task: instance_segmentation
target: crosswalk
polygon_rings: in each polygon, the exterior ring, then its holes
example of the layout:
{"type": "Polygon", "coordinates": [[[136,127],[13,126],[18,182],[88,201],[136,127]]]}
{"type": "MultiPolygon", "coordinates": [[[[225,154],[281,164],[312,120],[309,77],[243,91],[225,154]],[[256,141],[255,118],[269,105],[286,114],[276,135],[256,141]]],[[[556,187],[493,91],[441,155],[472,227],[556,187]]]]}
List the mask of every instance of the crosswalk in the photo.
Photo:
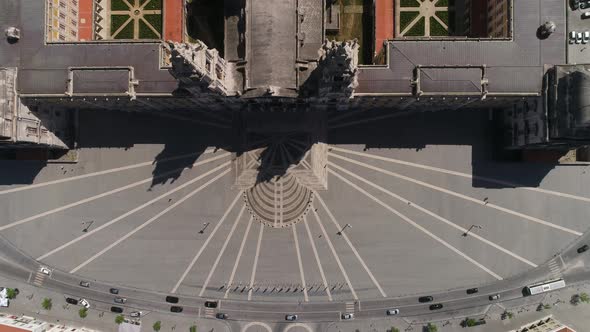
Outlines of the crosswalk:
{"type": "Polygon", "coordinates": [[[33,283],[35,285],[39,287],[41,287],[46,277],[46,275],[39,271],[37,271],[34,278],[33,283]]]}
{"type": "Polygon", "coordinates": [[[345,305],[345,312],[348,313],[354,313],[355,311],[355,302],[346,302],[345,305]]]}
{"type": "Polygon", "coordinates": [[[205,308],[205,312],[204,314],[205,318],[214,318],[215,316],[215,310],[211,308],[205,308]]]}
{"type": "Polygon", "coordinates": [[[548,264],[549,270],[550,268],[552,278],[561,278],[561,265],[559,261],[558,262],[559,256],[557,256],[550,260],[548,264]]]}

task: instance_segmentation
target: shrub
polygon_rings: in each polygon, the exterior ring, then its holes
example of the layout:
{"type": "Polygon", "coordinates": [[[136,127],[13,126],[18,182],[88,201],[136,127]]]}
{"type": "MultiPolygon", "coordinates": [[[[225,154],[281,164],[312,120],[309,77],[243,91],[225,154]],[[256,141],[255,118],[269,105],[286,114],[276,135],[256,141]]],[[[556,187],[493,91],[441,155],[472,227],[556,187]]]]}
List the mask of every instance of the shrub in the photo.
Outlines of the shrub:
{"type": "Polygon", "coordinates": [[[426,331],[429,332],[437,332],[438,330],[437,326],[431,323],[428,323],[427,327],[426,325],[426,331]]]}
{"type": "Polygon", "coordinates": [[[52,306],[52,300],[49,298],[44,298],[42,302],[42,308],[46,310],[51,310],[52,306]]]}
{"type": "Polygon", "coordinates": [[[582,293],[579,295],[579,299],[581,302],[588,303],[590,302],[590,296],[586,293],[582,293]]]}
{"type": "Polygon", "coordinates": [[[193,325],[189,328],[189,332],[197,332],[197,327],[194,325],[193,325]]]}
{"type": "Polygon", "coordinates": [[[115,322],[116,324],[120,324],[124,322],[125,319],[123,315],[117,315],[115,318],[115,322]]]}
{"type": "Polygon", "coordinates": [[[393,332],[400,332],[399,329],[398,329],[394,327],[392,327],[390,331],[393,332]]]}
{"type": "Polygon", "coordinates": [[[7,287],[6,292],[8,299],[15,299],[18,293],[16,289],[12,288],[8,288],[7,287]]]}
{"type": "Polygon", "coordinates": [[[79,309],[78,313],[79,313],[80,318],[86,318],[87,316],[88,309],[84,307],[80,309],[79,309]]]}
{"type": "Polygon", "coordinates": [[[160,321],[156,321],[153,325],[153,330],[157,332],[161,329],[161,323],[160,321]]]}

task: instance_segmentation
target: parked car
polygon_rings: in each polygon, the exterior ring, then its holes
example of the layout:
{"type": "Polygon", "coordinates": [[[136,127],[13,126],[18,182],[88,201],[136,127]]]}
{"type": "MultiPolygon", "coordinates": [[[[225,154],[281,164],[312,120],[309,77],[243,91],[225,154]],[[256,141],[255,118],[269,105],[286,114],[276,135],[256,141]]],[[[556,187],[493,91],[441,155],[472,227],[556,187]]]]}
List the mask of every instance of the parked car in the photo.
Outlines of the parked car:
{"type": "Polygon", "coordinates": [[[294,321],[298,319],[298,315],[294,314],[289,314],[285,316],[285,319],[288,321],[294,321]]]}
{"type": "Polygon", "coordinates": [[[443,308],[443,305],[441,304],[434,304],[430,305],[429,309],[432,310],[437,310],[443,308]]]}
{"type": "Polygon", "coordinates": [[[218,304],[218,302],[216,301],[206,301],[204,305],[206,306],[204,307],[211,308],[217,308],[218,304]]]}
{"type": "Polygon", "coordinates": [[[70,297],[66,298],[66,302],[73,305],[77,305],[79,301],[77,300],[79,299],[69,298],[70,297]]]}
{"type": "Polygon", "coordinates": [[[229,317],[228,314],[224,313],[217,313],[216,316],[217,319],[227,319],[229,317]]]}
{"type": "Polygon", "coordinates": [[[115,303],[124,304],[126,303],[126,298],[124,298],[116,297],[114,300],[115,303]]]}
{"type": "Polygon", "coordinates": [[[110,293],[113,294],[119,294],[119,290],[116,288],[110,288],[110,293]]]}
{"type": "Polygon", "coordinates": [[[577,33],[576,31],[570,31],[569,36],[569,43],[571,44],[575,43],[576,39],[577,33]]]}
{"type": "Polygon", "coordinates": [[[581,43],[581,42],[583,38],[583,36],[582,32],[577,32],[576,37],[575,43],[577,44],[581,43]]]}
{"type": "Polygon", "coordinates": [[[130,315],[130,317],[138,318],[142,316],[142,312],[140,311],[135,311],[133,312],[132,312],[128,315],[130,315]]]}
{"type": "Polygon", "coordinates": [[[478,291],[478,288],[469,288],[471,289],[467,289],[466,292],[468,294],[473,294],[478,293],[479,289],[478,291]]]}
{"type": "Polygon", "coordinates": [[[82,281],[78,284],[82,287],[84,287],[88,288],[90,286],[89,282],[85,281],[82,281]]]}
{"type": "Polygon", "coordinates": [[[85,299],[80,299],[79,304],[84,307],[87,308],[91,307],[90,306],[89,302],[85,299]]]}
{"type": "Polygon", "coordinates": [[[387,315],[395,315],[399,314],[399,309],[389,309],[386,311],[387,315]]]}
{"type": "Polygon", "coordinates": [[[588,250],[589,248],[589,246],[588,245],[584,245],[580,247],[577,250],[578,253],[582,253],[588,250]]]}
{"type": "Polygon", "coordinates": [[[179,301],[178,297],[172,296],[167,296],[166,298],[166,302],[173,303],[178,303],[179,301]]]}
{"type": "Polygon", "coordinates": [[[176,313],[181,313],[183,310],[183,308],[179,306],[171,306],[170,311],[176,313]]]}
{"type": "Polygon", "coordinates": [[[344,320],[349,320],[354,319],[354,314],[352,313],[345,313],[341,315],[341,318],[344,320]]]}
{"type": "Polygon", "coordinates": [[[490,295],[489,298],[490,301],[496,300],[500,299],[500,294],[493,294],[495,295],[490,295]]]}
{"type": "Polygon", "coordinates": [[[123,311],[123,309],[119,307],[113,306],[110,308],[111,312],[118,313],[122,313],[123,311]]]}
{"type": "Polygon", "coordinates": [[[583,34],[583,36],[582,43],[585,44],[589,42],[590,40],[590,31],[585,31],[583,34]]]}
{"type": "Polygon", "coordinates": [[[589,11],[582,13],[581,18],[584,19],[590,18],[590,11],[589,11]]]}
{"type": "Polygon", "coordinates": [[[579,8],[581,9],[585,9],[590,8],[590,2],[586,1],[587,2],[580,2],[579,8]]]}
{"type": "Polygon", "coordinates": [[[433,301],[433,297],[431,296],[421,296],[423,297],[419,297],[419,299],[418,299],[420,303],[424,303],[433,301]]]}
{"type": "Polygon", "coordinates": [[[51,270],[49,268],[45,267],[40,267],[40,270],[39,271],[44,274],[50,276],[51,274],[51,270]]]}
{"type": "Polygon", "coordinates": [[[572,10],[576,10],[578,9],[580,5],[580,1],[578,0],[571,0],[571,2],[570,2],[572,10]]]}

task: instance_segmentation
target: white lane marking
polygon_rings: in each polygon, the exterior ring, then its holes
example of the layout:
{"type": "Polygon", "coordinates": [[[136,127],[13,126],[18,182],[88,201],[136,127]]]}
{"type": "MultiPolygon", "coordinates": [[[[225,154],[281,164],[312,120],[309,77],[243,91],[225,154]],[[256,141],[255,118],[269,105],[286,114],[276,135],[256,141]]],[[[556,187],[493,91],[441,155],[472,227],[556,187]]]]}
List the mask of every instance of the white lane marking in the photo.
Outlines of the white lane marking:
{"type": "MultiPolygon", "coordinates": [[[[404,198],[392,192],[345,169],[329,161],[329,165],[348,175],[373,187],[397,199],[406,204],[408,204],[442,222],[461,231],[461,233],[466,233],[468,230],[424,208],[419,205],[404,198]]],[[[533,267],[537,267],[537,265],[530,261],[488,240],[474,232],[469,235],[507,254],[533,267]]]]}
{"type": "Polygon", "coordinates": [[[320,228],[322,232],[323,236],[326,240],[337,263],[342,273],[349,288],[354,299],[358,301],[358,297],[355,291],[345,270],[329,237],[323,225],[319,216],[315,210],[314,206],[312,206],[311,209],[320,228]]]}
{"type": "Polygon", "coordinates": [[[334,171],[330,169],[330,172],[339,178],[339,179],[348,184],[374,201],[399,217],[411,225],[417,228],[432,238],[451,250],[483,270],[497,279],[502,280],[503,278],[487,268],[445,241],[432,233],[412,220],[386,204],[377,198],[355,184],[351,182],[334,171]]]}
{"type": "MultiPolygon", "coordinates": [[[[70,273],[75,273],[79,270],[93,261],[111,249],[127,239],[137,232],[144,228],[160,217],[173,209],[188,199],[228,173],[229,173],[231,169],[227,169],[188,194],[150,219],[126,234],[126,235],[122,237],[88,259],[70,271],[70,273]]],[[[206,173],[212,173],[218,169],[214,169],[206,173]]]]}
{"type": "MultiPolygon", "coordinates": [[[[190,185],[206,176],[207,175],[201,175],[185,183],[180,186],[169,191],[139,206],[131,210],[88,232],[56,248],[37,258],[38,261],[42,260],[68,247],[105,228],[121,220],[138,211],[139,211],[157,201],[182,189],[190,185]]],[[[220,169],[228,166],[231,162],[227,162],[222,164],[215,169],[220,169]]]]}
{"type": "Polygon", "coordinates": [[[260,252],[261,241],[262,239],[264,228],[265,226],[262,224],[260,224],[260,229],[257,244],[253,266],[249,285],[248,297],[248,301],[250,301],[252,296],[252,290],[254,283],[256,272],[258,260],[260,252]]]}
{"type": "Polygon", "coordinates": [[[348,158],[334,154],[330,154],[331,156],[340,159],[386,174],[438,191],[460,198],[467,200],[480,205],[498,210],[524,219],[553,228],[579,236],[583,234],[579,232],[562,226],[554,224],[538,218],[534,217],[512,210],[487,202],[467,196],[462,194],[420,181],[400,174],[382,169],[371,165],[348,158]]]}
{"type": "Polygon", "coordinates": [[[304,293],[304,301],[308,303],[309,300],[305,278],[303,267],[300,250],[297,234],[296,229],[296,225],[294,225],[290,228],[292,228],[294,239],[297,257],[300,272],[300,276],[304,293]]]}
{"type": "Polygon", "coordinates": [[[332,301],[331,291],[330,290],[324,272],[315,244],[314,239],[311,233],[307,220],[306,216],[304,216],[303,219],[304,224],[309,238],[316,262],[317,262],[321,277],[326,291],[330,302],[331,301],[332,301]]]}
{"type": "Polygon", "coordinates": [[[216,233],[227,217],[235,205],[243,194],[241,190],[236,196],[219,221],[211,232],[206,240],[198,251],[177,282],[173,288],[169,293],[176,293],[181,284],[184,280],[208,244],[216,233]]]}
{"type": "MultiPolygon", "coordinates": [[[[348,237],[345,232],[342,232],[340,236],[342,236],[355,255],[358,260],[383,297],[387,297],[386,293],[383,290],[379,283],[374,276],[360,255],[357,250],[348,237]]],[[[315,195],[337,230],[341,230],[342,227],[337,221],[319,194],[316,191],[315,195]]]]}
{"type": "Polygon", "coordinates": [[[399,160],[397,159],[384,157],[371,154],[354,151],[331,146],[332,150],[355,155],[404,165],[428,170],[442,173],[466,178],[479,180],[491,183],[494,183],[511,187],[515,189],[522,189],[556,196],[573,199],[590,203],[590,198],[561,192],[552,190],[526,186],[515,182],[511,182],[482,176],[475,176],[471,174],[425,165],[399,160]]]}
{"type": "Polygon", "coordinates": [[[228,244],[231,239],[236,228],[238,224],[241,219],[246,207],[247,206],[243,205],[230,230],[221,249],[220,250],[216,259],[212,267],[210,268],[209,273],[203,285],[202,286],[198,296],[201,297],[205,291],[212,276],[215,271],[218,264],[226,249],[228,244]]]}
{"type": "MultiPolygon", "coordinates": [[[[22,191],[26,190],[33,189],[55,184],[63,183],[86,178],[108,174],[127,170],[141,167],[153,165],[155,161],[149,161],[136,164],[94,172],[75,176],[62,179],[33,184],[10,189],[0,191],[0,195],[22,191]]],[[[157,161],[158,164],[167,162],[175,160],[187,158],[193,156],[199,156],[199,153],[189,153],[191,154],[186,154],[162,159],[157,161]]],[[[214,152],[214,149],[208,149],[202,153],[202,155],[207,154],[214,152]]]]}
{"type": "Polygon", "coordinates": [[[250,218],[246,229],[239,249],[230,277],[228,281],[226,291],[223,298],[227,298],[231,287],[233,283],[233,280],[239,264],[247,238],[252,224],[253,219],[252,215],[250,218]]]}
{"type": "MultiPolygon", "coordinates": [[[[96,200],[122,191],[148,183],[156,179],[177,173],[177,172],[185,169],[187,167],[183,167],[159,174],[159,175],[135,182],[128,185],[111,190],[100,194],[77,201],[48,211],[16,221],[0,227],[0,231],[3,231],[9,228],[38,219],[39,218],[49,215],[96,200]]],[[[201,161],[193,164],[192,167],[194,167],[220,159],[229,156],[231,153],[224,153],[220,155],[203,161],[201,161]]]]}

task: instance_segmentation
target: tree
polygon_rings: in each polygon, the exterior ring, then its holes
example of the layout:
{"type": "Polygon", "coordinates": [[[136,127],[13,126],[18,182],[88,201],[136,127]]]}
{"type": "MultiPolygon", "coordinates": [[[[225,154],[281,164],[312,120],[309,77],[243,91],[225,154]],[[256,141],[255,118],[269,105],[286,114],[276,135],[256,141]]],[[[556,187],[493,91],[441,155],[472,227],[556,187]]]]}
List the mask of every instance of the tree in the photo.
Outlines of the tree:
{"type": "Polygon", "coordinates": [[[510,319],[512,319],[514,315],[512,312],[506,312],[507,317],[510,319]]]}
{"type": "Polygon", "coordinates": [[[153,325],[153,330],[157,332],[160,331],[161,327],[161,321],[156,321],[153,325]]]}
{"type": "Polygon", "coordinates": [[[468,318],[464,321],[464,325],[468,327],[470,327],[475,326],[476,322],[476,320],[472,318],[468,318]]]}
{"type": "Polygon", "coordinates": [[[17,289],[10,288],[6,288],[6,295],[8,298],[9,299],[15,299],[18,293],[17,289]]]}
{"type": "Polygon", "coordinates": [[[117,315],[115,318],[115,323],[119,325],[119,324],[123,323],[125,319],[123,315],[117,315]]]}
{"type": "Polygon", "coordinates": [[[544,304],[543,307],[545,309],[550,309],[551,307],[551,305],[549,304],[544,304]]]}
{"type": "Polygon", "coordinates": [[[86,318],[87,316],[88,309],[85,307],[82,308],[78,311],[80,318],[86,318]]]}
{"type": "Polygon", "coordinates": [[[197,332],[197,328],[196,325],[192,325],[189,329],[189,332],[197,332]]]}
{"type": "Polygon", "coordinates": [[[52,306],[52,300],[49,298],[44,298],[42,302],[42,308],[46,310],[51,310],[52,306]]]}
{"type": "Polygon", "coordinates": [[[399,329],[395,328],[396,327],[391,327],[391,332],[400,332],[399,329]]]}
{"type": "Polygon", "coordinates": [[[585,294],[584,292],[579,295],[579,299],[581,302],[588,303],[590,302],[590,297],[586,292],[585,294]]]}
{"type": "Polygon", "coordinates": [[[438,330],[437,326],[435,324],[429,323],[428,324],[426,327],[426,331],[429,332],[437,332],[438,330]]]}

